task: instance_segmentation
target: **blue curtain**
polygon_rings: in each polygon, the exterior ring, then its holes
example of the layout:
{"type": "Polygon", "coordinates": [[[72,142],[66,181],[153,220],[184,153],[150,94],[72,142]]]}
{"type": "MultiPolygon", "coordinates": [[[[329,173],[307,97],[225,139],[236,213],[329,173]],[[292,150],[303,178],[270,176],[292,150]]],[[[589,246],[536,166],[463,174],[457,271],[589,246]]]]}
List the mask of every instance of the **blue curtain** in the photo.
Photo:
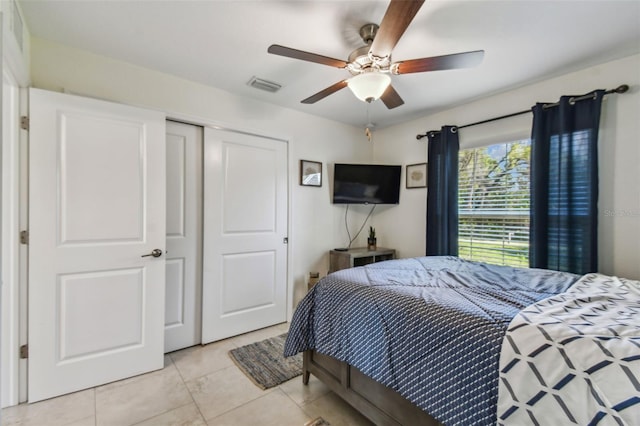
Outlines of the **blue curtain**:
{"type": "Polygon", "coordinates": [[[592,98],[576,101],[570,96],[562,97],[557,107],[545,108],[543,104],[536,104],[533,108],[532,150],[531,155],[531,185],[530,266],[582,274],[597,271],[597,225],[598,169],[597,142],[602,99],[605,91],[599,90],[589,94],[592,98]]]}
{"type": "Polygon", "coordinates": [[[433,132],[428,135],[428,181],[427,204],[426,240],[426,255],[458,255],[458,162],[459,142],[457,128],[453,126],[443,126],[440,132],[433,132]]]}

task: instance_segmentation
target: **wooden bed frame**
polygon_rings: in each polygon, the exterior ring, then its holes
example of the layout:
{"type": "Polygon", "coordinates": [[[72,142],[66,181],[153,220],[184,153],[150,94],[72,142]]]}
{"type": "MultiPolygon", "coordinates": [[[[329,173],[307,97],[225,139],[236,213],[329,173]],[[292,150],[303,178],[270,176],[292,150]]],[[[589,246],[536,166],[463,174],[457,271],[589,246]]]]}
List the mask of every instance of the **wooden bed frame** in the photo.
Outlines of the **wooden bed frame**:
{"type": "Polygon", "coordinates": [[[310,374],[315,376],[367,418],[377,425],[392,426],[411,425],[439,426],[439,422],[393,390],[377,382],[365,375],[356,368],[329,356],[312,351],[306,351],[303,355],[303,384],[308,385],[310,374]]]}

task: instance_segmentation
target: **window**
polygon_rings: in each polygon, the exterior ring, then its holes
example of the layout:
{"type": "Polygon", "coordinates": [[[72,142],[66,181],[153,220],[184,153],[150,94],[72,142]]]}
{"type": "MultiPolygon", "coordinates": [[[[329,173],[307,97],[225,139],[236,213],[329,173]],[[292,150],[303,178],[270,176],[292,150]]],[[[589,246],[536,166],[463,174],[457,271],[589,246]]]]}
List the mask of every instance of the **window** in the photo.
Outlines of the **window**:
{"type": "Polygon", "coordinates": [[[495,264],[525,267],[529,267],[529,223],[530,189],[529,183],[531,142],[527,140],[503,143],[481,148],[461,150],[459,156],[459,254],[461,258],[495,264]]]}

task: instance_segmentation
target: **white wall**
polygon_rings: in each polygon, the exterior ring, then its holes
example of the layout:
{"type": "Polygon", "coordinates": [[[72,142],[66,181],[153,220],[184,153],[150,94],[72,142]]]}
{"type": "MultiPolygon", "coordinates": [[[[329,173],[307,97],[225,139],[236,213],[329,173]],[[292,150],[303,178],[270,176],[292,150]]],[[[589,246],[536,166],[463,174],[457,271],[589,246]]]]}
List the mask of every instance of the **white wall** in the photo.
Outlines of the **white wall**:
{"type": "MultiPolygon", "coordinates": [[[[372,145],[365,138],[360,129],[295,111],[236,96],[224,91],[158,72],[33,37],[32,42],[31,71],[32,83],[34,87],[55,91],[63,91],[164,111],[171,117],[189,116],[197,121],[198,117],[226,128],[245,131],[286,140],[289,144],[290,216],[290,281],[294,286],[293,305],[297,304],[306,291],[308,271],[318,271],[325,275],[328,269],[328,249],[346,245],[347,240],[343,223],[344,207],[331,205],[329,172],[336,161],[370,161],[372,154],[372,145]],[[299,186],[299,159],[322,161],[324,174],[322,188],[299,186]]],[[[349,216],[355,224],[363,215],[357,211],[349,216]]]]}
{"type": "MultiPolygon", "coordinates": [[[[426,137],[417,142],[416,135],[429,130],[437,130],[443,125],[461,125],[530,108],[536,102],[556,102],[561,95],[580,95],[595,89],[611,89],[626,83],[632,88],[626,94],[606,96],[604,100],[599,141],[600,185],[599,208],[599,263],[601,272],[640,280],[640,54],[629,57],[529,85],[392,127],[377,132],[374,143],[374,160],[407,165],[427,161],[426,137]]],[[[397,248],[401,257],[419,256],[425,253],[426,189],[402,189],[400,205],[377,214],[373,220],[384,246],[397,248]]],[[[530,136],[532,114],[520,116],[460,130],[461,149],[530,136]]]]}
{"type": "Polygon", "coordinates": [[[3,42],[2,47],[3,67],[10,72],[13,77],[21,87],[27,86],[29,82],[30,44],[31,37],[27,26],[23,19],[20,4],[16,1],[0,0],[0,11],[2,14],[2,20],[3,42]],[[19,40],[15,37],[19,36],[19,40]]]}

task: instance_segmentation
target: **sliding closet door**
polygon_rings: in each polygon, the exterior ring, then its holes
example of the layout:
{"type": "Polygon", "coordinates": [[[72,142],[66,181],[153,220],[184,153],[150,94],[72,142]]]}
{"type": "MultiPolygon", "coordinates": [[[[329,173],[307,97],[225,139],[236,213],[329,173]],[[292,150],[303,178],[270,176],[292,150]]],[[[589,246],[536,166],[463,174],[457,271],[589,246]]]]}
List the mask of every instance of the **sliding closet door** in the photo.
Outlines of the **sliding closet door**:
{"type": "Polygon", "coordinates": [[[287,251],[287,146],[285,142],[245,134],[205,128],[204,175],[204,213],[203,308],[202,341],[206,343],[286,321],[287,251]]]}
{"type": "Polygon", "coordinates": [[[165,353],[201,343],[201,298],[202,276],[202,167],[203,127],[168,121],[167,126],[167,238],[165,326],[165,353]]]}

